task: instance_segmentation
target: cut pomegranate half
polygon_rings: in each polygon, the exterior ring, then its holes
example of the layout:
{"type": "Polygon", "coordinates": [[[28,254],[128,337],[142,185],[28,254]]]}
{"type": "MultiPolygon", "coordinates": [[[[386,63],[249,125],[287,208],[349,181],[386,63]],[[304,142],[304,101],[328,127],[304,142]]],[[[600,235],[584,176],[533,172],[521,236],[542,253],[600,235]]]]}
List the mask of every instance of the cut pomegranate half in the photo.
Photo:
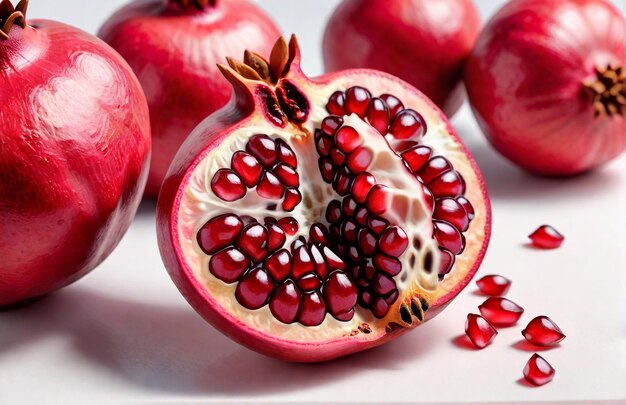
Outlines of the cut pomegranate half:
{"type": "Polygon", "coordinates": [[[268,60],[256,55],[253,63],[243,64],[228,58],[229,66],[219,67],[235,89],[231,104],[202,123],[185,143],[171,167],[161,193],[158,210],[159,243],[164,261],[174,281],[196,310],[228,336],[262,353],[293,361],[321,361],[373,347],[394,338],[434,316],[468,284],[482,261],[490,234],[490,208],[482,177],[469,153],[442,114],[426,97],[400,80],[379,72],[358,70],[335,73],[312,80],[301,73],[299,48],[294,36],[288,45],[281,37],[268,60]]]}

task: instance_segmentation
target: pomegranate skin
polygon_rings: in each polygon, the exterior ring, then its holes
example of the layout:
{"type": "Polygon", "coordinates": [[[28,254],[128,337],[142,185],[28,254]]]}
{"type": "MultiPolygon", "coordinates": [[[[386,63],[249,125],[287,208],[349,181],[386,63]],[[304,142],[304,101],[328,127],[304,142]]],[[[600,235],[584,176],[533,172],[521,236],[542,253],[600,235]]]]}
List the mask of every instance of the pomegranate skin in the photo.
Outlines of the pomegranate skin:
{"type": "Polygon", "coordinates": [[[480,30],[480,18],[472,0],[344,0],[335,11],[327,25],[323,42],[323,54],[326,71],[332,71],[351,68],[369,68],[385,71],[408,82],[428,96],[450,117],[460,108],[464,99],[462,80],[464,64],[474,45],[480,30]]]}
{"type": "Polygon", "coordinates": [[[127,61],[139,79],[149,103],[152,129],[153,151],[146,193],[147,197],[156,198],[168,168],[180,146],[191,131],[206,117],[225,105],[231,96],[231,86],[223,77],[216,65],[222,62],[227,55],[241,55],[247,49],[266,55],[281,33],[270,18],[248,0],[217,0],[215,6],[209,4],[201,11],[191,4],[184,10],[176,3],[162,0],[137,0],[120,9],[103,26],[97,35],[120,53],[127,61]]]}
{"type": "Polygon", "coordinates": [[[599,69],[624,67],[626,63],[624,39],[626,34],[624,17],[606,0],[517,0],[509,3],[498,12],[484,29],[467,63],[464,80],[473,110],[481,127],[494,147],[503,155],[524,169],[535,174],[557,176],[578,174],[598,166],[621,154],[626,148],[626,136],[625,109],[611,116],[605,113],[597,116],[589,96],[585,94],[584,83],[595,80],[599,69]]]}
{"type": "Polygon", "coordinates": [[[10,30],[8,39],[0,39],[0,127],[3,131],[0,146],[0,292],[0,307],[7,307],[45,294],[69,284],[91,271],[111,253],[130,225],[141,199],[148,172],[151,141],[148,106],[138,81],[124,60],[102,41],[82,31],[60,23],[47,20],[34,20],[24,28],[16,25],[10,30]]]}

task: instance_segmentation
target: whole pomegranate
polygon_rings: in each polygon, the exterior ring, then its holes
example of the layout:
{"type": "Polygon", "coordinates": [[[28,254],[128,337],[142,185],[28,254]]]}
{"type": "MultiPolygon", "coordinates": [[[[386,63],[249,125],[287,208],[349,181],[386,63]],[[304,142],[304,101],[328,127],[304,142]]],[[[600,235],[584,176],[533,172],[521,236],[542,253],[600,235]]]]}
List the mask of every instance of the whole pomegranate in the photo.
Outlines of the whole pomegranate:
{"type": "Polygon", "coordinates": [[[327,71],[351,68],[370,68],[385,71],[407,81],[431,98],[448,116],[452,116],[460,107],[464,98],[462,79],[464,65],[480,32],[480,19],[472,0],[344,0],[335,11],[327,25],[323,42],[323,55],[327,71]]]}
{"type": "Polygon", "coordinates": [[[231,86],[223,77],[216,66],[225,56],[243,53],[245,49],[267,54],[280,33],[272,21],[258,7],[246,0],[136,0],[116,12],[100,30],[99,35],[125,58],[141,82],[149,103],[152,128],[153,151],[146,193],[150,197],[156,197],[166,172],[179,147],[194,127],[209,115],[226,104],[231,95],[231,86]]]}
{"type": "Polygon", "coordinates": [[[235,90],[230,103],[200,124],[181,147],[162,186],[157,209],[158,240],[163,260],[174,282],[196,310],[225,334],[252,349],[282,359],[305,362],[326,360],[386,343],[439,313],[467,284],[481,263],[490,235],[490,207],[483,180],[474,161],[440,110],[418,91],[397,78],[378,71],[362,70],[342,71],[311,80],[300,70],[300,51],[294,36],[288,44],[281,38],[273,48],[269,61],[256,54],[243,63],[228,58],[229,66],[219,66],[235,90]]]}
{"type": "Polygon", "coordinates": [[[0,307],[42,295],[69,284],[89,272],[109,255],[129,226],[141,199],[148,172],[150,149],[150,130],[147,104],[139,83],[124,60],[99,39],[72,27],[50,20],[37,20],[28,25],[25,17],[28,0],[22,0],[15,8],[8,0],[0,1],[0,204],[0,307]]]}
{"type": "Polygon", "coordinates": [[[491,143],[503,155],[526,170],[540,175],[572,175],[586,171],[602,164],[617,156],[626,149],[626,68],[625,43],[626,32],[624,18],[607,0],[515,0],[504,6],[485,27],[467,64],[465,83],[475,115],[491,143]]]}

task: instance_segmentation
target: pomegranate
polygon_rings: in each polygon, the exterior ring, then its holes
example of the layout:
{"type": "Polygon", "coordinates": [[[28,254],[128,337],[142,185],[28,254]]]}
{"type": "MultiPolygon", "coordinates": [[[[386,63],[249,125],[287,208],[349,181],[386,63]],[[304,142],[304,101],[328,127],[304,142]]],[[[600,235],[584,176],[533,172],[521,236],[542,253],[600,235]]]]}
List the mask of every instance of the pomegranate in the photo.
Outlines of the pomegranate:
{"type": "Polygon", "coordinates": [[[127,60],[139,79],[147,97],[150,109],[153,144],[153,151],[149,176],[145,196],[156,198],[167,169],[181,144],[195,126],[206,117],[226,104],[231,95],[231,86],[223,77],[216,65],[226,56],[243,53],[248,48],[251,52],[245,57],[248,61],[253,58],[254,52],[267,53],[280,33],[272,21],[256,6],[247,0],[146,0],[132,2],[115,13],[103,26],[98,35],[113,47],[127,60]]]}
{"type": "Polygon", "coordinates": [[[323,42],[323,54],[325,66],[328,71],[351,68],[370,68],[385,71],[407,81],[430,97],[448,116],[452,116],[462,104],[464,97],[462,78],[464,65],[479,35],[480,23],[478,12],[471,0],[344,0],[335,11],[327,25],[323,42]]]}
{"type": "Polygon", "coordinates": [[[541,386],[546,384],[553,380],[555,374],[555,370],[543,357],[536,353],[530,358],[524,368],[523,373],[525,380],[536,386],[541,386]]]}
{"type": "Polygon", "coordinates": [[[549,225],[543,225],[538,228],[532,233],[527,237],[531,240],[532,246],[542,249],[554,249],[559,248],[562,244],[564,240],[564,236],[557,231],[556,229],[549,225]]]}
{"type": "Polygon", "coordinates": [[[0,127],[2,131],[0,152],[0,306],[6,306],[45,294],[75,281],[93,269],[110,254],[129,226],[138,206],[147,179],[150,149],[150,129],[147,103],[137,79],[123,59],[102,41],[75,28],[49,20],[26,21],[27,0],[21,0],[15,8],[8,0],[2,0],[0,6],[0,94],[3,101],[0,107],[0,127]]]}
{"type": "Polygon", "coordinates": [[[234,88],[234,96],[229,105],[204,121],[188,138],[170,168],[159,197],[157,213],[159,246],[167,269],[180,290],[197,311],[228,336],[256,351],[291,361],[322,361],[377,346],[398,336],[436,315],[465,287],[478,269],[490,237],[490,207],[482,177],[470,155],[442,114],[425,96],[395,77],[374,70],[342,71],[311,80],[301,73],[298,41],[293,37],[288,45],[282,37],[275,45],[268,60],[256,55],[244,64],[228,58],[229,66],[219,66],[234,88]]]}
{"type": "Polygon", "coordinates": [[[515,0],[509,2],[495,15],[482,32],[466,66],[465,83],[473,110],[481,127],[494,147],[508,159],[530,172],[543,175],[571,175],[587,171],[604,163],[621,154],[626,148],[626,60],[624,39],[626,35],[624,17],[608,0],[515,0]]]}

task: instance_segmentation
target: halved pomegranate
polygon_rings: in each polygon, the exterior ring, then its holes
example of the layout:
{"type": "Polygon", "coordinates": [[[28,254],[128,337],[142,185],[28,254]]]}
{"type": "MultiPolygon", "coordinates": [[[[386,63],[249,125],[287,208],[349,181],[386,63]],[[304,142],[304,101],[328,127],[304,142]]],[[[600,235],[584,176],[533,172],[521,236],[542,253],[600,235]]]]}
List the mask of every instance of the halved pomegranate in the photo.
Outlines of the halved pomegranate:
{"type": "Polygon", "coordinates": [[[175,283],[198,312],[228,336],[254,350],[289,361],[323,361],[376,346],[398,336],[437,314],[467,285],[482,261],[490,234],[490,206],[482,178],[471,156],[438,108],[423,95],[399,79],[377,71],[343,71],[311,80],[301,73],[299,44],[293,36],[289,44],[279,38],[268,61],[256,55],[244,65],[231,59],[220,69],[236,90],[230,104],[203,122],[183,145],[167,175],[158,203],[158,235],[162,257],[175,283]]]}

